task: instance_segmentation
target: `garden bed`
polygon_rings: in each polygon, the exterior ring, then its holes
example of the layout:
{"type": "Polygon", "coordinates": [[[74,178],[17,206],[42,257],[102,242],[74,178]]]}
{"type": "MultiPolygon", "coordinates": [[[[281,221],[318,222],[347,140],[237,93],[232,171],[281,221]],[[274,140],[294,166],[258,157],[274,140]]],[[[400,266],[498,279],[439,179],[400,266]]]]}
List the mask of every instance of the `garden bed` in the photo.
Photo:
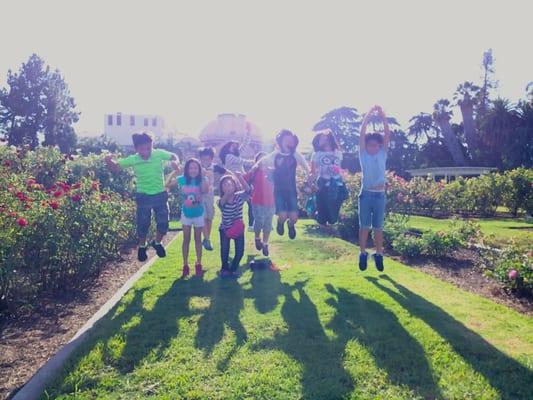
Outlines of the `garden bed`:
{"type": "MultiPolygon", "coordinates": [[[[101,272],[100,276],[82,289],[51,296],[44,295],[38,298],[38,306],[25,314],[21,313],[18,317],[0,321],[0,398],[9,398],[45,363],[64,345],[68,342],[85,323],[144,263],[137,261],[135,248],[124,252],[120,261],[111,263],[101,272]]],[[[177,233],[172,231],[165,237],[165,244],[169,242],[177,233]]]]}
{"type": "Polygon", "coordinates": [[[437,259],[426,256],[420,256],[415,259],[407,259],[398,255],[392,255],[393,258],[407,265],[421,270],[440,279],[450,283],[464,290],[477,294],[501,304],[505,305],[527,315],[533,316],[533,298],[521,296],[518,296],[514,293],[503,288],[498,282],[491,278],[484,275],[482,266],[484,261],[475,250],[465,249],[460,249],[451,253],[449,257],[444,257],[437,259]]]}

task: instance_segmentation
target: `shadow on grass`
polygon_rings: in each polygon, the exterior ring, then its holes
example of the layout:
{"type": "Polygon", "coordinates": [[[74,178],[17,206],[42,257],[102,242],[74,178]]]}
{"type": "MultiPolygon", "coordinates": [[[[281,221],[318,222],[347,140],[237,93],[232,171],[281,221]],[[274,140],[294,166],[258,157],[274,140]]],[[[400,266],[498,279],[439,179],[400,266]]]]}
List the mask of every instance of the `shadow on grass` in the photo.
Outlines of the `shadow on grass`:
{"type": "Polygon", "coordinates": [[[405,386],[424,398],[436,399],[441,398],[440,390],[432,374],[431,368],[426,358],[424,350],[418,342],[409,334],[398,320],[395,314],[385,308],[379,303],[350,292],[343,288],[336,289],[332,285],[326,284],[326,288],[334,297],[326,301],[337,311],[334,317],[328,325],[336,334],[341,348],[345,348],[348,342],[355,339],[370,352],[378,368],[387,373],[388,380],[395,385],[405,386]]]}
{"type": "Polygon", "coordinates": [[[499,350],[492,345],[475,332],[469,329],[439,307],[401,285],[385,274],[379,277],[394,286],[395,290],[383,285],[374,277],[365,277],[368,281],[387,294],[411,314],[424,321],[453,347],[454,351],[460,355],[470,366],[484,376],[499,393],[503,399],[533,399],[533,372],[499,350]]]}

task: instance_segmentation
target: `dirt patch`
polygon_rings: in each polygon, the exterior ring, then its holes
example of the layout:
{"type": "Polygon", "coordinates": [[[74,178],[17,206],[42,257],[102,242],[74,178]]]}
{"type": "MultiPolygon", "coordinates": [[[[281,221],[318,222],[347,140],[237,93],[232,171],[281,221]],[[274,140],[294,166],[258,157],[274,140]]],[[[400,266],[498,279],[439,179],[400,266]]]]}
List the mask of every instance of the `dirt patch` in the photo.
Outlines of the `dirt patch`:
{"type": "MultiPolygon", "coordinates": [[[[29,313],[10,319],[0,321],[0,398],[9,399],[43,365],[65,344],[66,344],[85,323],[144,263],[137,261],[136,249],[130,249],[122,254],[122,258],[119,262],[110,263],[96,280],[82,289],[54,296],[42,296],[39,300],[39,304],[29,313]]],[[[178,232],[169,232],[164,241],[165,246],[178,232]]],[[[149,255],[154,255],[156,251],[150,251],[149,255]]]]}
{"type": "Polygon", "coordinates": [[[503,304],[529,316],[533,316],[533,298],[518,297],[512,293],[505,291],[497,282],[483,274],[483,259],[473,250],[462,249],[454,252],[449,257],[441,258],[437,260],[427,257],[421,256],[416,259],[405,259],[396,255],[391,257],[409,266],[419,269],[440,279],[451,283],[458,287],[490,299],[498,303],[503,304]]]}

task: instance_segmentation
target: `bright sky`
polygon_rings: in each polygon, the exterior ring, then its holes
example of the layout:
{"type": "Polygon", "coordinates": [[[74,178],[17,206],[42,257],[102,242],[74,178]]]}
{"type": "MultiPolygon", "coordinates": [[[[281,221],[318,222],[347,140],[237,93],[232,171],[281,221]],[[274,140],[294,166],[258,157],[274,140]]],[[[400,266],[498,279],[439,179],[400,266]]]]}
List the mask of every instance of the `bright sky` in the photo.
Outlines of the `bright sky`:
{"type": "Polygon", "coordinates": [[[526,83],[533,80],[533,52],[530,45],[533,2],[529,1],[349,1],[254,1],[250,0],[210,1],[30,1],[2,0],[0,30],[0,84],[4,84],[8,68],[16,69],[35,51],[50,65],[61,70],[82,113],[77,132],[103,133],[103,113],[113,112],[162,114],[168,126],[195,135],[220,112],[242,112],[259,125],[267,138],[284,126],[304,136],[323,113],[340,106],[354,106],[362,111],[377,103],[404,124],[417,112],[430,111],[434,101],[442,97],[451,97],[456,86],[464,80],[480,80],[482,53],[493,47],[500,94],[515,101],[524,96],[526,83]]]}

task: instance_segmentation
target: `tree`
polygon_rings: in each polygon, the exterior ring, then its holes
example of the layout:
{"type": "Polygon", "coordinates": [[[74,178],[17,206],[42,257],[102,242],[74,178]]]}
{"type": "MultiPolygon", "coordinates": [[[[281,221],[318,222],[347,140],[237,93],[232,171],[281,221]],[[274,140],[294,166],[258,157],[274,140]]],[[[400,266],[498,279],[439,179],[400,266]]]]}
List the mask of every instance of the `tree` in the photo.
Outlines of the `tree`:
{"type": "Polygon", "coordinates": [[[461,145],[456,135],[453,131],[450,120],[453,113],[450,109],[450,102],[446,99],[441,99],[434,104],[433,118],[439,128],[446,146],[451,154],[453,161],[456,166],[462,166],[466,165],[466,159],[461,145]]]}
{"type": "Polygon", "coordinates": [[[46,84],[49,68],[44,66],[43,60],[34,53],[25,64],[23,63],[18,73],[13,73],[10,69],[8,72],[7,83],[10,89],[2,89],[0,92],[0,103],[2,106],[2,113],[0,116],[0,123],[3,127],[8,144],[17,146],[28,145],[34,149],[38,144],[38,139],[37,134],[42,129],[45,112],[42,100],[43,89],[46,84]]]}
{"type": "Polygon", "coordinates": [[[346,107],[339,107],[325,114],[321,117],[321,120],[314,125],[313,130],[314,131],[325,129],[331,129],[336,136],[344,150],[348,152],[355,152],[358,146],[359,134],[359,129],[361,122],[361,117],[356,108],[346,107]]]}
{"type": "Polygon", "coordinates": [[[80,113],[75,110],[76,106],[74,98],[70,96],[70,92],[67,85],[58,70],[49,74],[46,84],[43,91],[44,98],[43,100],[46,113],[43,126],[44,136],[45,138],[43,144],[51,146],[57,145],[63,153],[67,153],[71,152],[76,144],[76,136],[72,125],[78,121],[80,113]]]}
{"type": "Polygon", "coordinates": [[[0,127],[9,144],[17,146],[28,145],[32,148],[37,147],[39,143],[38,134],[43,133],[45,137],[43,145],[58,145],[64,153],[70,151],[77,141],[72,124],[78,121],[79,114],[75,109],[74,99],[70,95],[68,88],[58,70],[52,71],[37,54],[33,54],[21,67],[16,74],[9,70],[7,80],[8,88],[0,90],[0,127]]]}
{"type": "Polygon", "coordinates": [[[474,108],[479,97],[480,88],[471,82],[467,81],[459,85],[454,95],[455,104],[459,106],[462,115],[464,132],[468,150],[472,159],[476,159],[479,145],[478,140],[478,136],[476,124],[474,118],[474,108]]]}
{"type": "Polygon", "coordinates": [[[415,167],[418,150],[416,144],[410,142],[405,132],[399,129],[396,129],[391,132],[389,149],[387,156],[387,168],[399,175],[407,178],[406,170],[415,167]]]}
{"type": "Polygon", "coordinates": [[[482,81],[482,85],[479,91],[478,97],[479,95],[478,108],[477,112],[479,117],[483,117],[488,111],[489,107],[489,102],[490,90],[497,87],[497,81],[493,78],[495,70],[494,67],[494,59],[492,49],[489,49],[483,53],[482,67],[483,73],[482,81]]]}
{"type": "Polygon", "coordinates": [[[428,141],[432,138],[439,137],[440,133],[431,114],[425,113],[422,112],[412,117],[409,121],[410,125],[408,128],[408,134],[413,138],[415,143],[424,143],[428,141]]]}

